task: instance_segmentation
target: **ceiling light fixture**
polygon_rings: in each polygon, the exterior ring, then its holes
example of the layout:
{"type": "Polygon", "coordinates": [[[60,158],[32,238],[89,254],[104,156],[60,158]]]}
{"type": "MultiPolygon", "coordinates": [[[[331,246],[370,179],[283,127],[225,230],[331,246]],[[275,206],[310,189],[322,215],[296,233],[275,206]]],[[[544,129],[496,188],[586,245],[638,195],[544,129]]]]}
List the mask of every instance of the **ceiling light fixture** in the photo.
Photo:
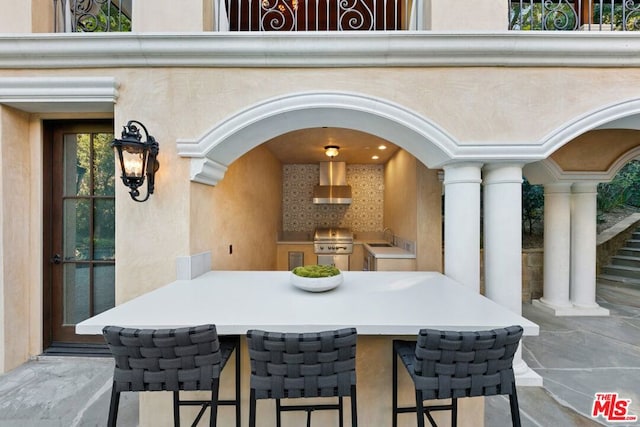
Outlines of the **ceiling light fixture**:
{"type": "Polygon", "coordinates": [[[378,148],[380,150],[385,150],[387,147],[384,145],[379,145],[378,148]]]}
{"type": "Polygon", "coordinates": [[[379,158],[379,156],[375,155],[374,154],[371,158],[371,159],[376,160],[380,159],[379,158]]]}
{"type": "Polygon", "coordinates": [[[332,158],[338,155],[339,153],[339,147],[334,145],[328,145],[324,147],[325,151],[325,153],[328,157],[332,158]]]}

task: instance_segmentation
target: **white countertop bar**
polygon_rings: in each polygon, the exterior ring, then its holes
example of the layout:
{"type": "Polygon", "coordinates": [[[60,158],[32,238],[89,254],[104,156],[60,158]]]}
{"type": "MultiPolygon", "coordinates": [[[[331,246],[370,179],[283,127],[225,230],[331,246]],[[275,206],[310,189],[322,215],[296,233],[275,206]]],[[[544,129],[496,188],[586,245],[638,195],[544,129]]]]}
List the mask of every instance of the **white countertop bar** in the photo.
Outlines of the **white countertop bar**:
{"type": "Polygon", "coordinates": [[[241,335],[254,328],[278,331],[303,332],[356,326],[360,335],[415,335],[421,327],[457,330],[489,329],[517,324],[524,326],[525,335],[537,335],[539,330],[537,325],[439,273],[433,272],[343,272],[344,282],[336,289],[321,293],[311,293],[294,288],[289,281],[290,272],[276,271],[211,271],[191,280],[178,280],[77,324],[76,329],[77,334],[101,334],[102,327],[109,325],[137,328],[171,328],[211,323],[216,325],[220,335],[241,335]]]}

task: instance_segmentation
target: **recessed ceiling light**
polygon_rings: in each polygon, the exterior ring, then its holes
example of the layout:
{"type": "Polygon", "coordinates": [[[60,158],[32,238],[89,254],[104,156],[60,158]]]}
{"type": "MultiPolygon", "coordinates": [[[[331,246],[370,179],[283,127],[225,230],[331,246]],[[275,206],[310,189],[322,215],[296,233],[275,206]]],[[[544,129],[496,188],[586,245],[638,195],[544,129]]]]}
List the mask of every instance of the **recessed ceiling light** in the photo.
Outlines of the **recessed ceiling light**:
{"type": "Polygon", "coordinates": [[[387,147],[384,145],[379,145],[378,148],[380,150],[385,150],[387,147]]]}
{"type": "Polygon", "coordinates": [[[371,159],[376,160],[380,159],[379,158],[379,156],[375,155],[374,154],[371,158],[371,159]]]}

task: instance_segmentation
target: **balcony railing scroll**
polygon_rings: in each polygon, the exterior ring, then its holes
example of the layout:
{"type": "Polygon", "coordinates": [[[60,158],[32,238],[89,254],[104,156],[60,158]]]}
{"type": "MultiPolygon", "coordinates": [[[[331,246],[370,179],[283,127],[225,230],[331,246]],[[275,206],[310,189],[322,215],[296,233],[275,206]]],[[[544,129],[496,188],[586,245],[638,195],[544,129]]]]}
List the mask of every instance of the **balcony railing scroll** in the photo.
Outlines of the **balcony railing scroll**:
{"type": "Polygon", "coordinates": [[[511,1],[509,29],[516,30],[576,31],[640,31],[640,0],[517,0],[511,1]]]}
{"type": "Polygon", "coordinates": [[[131,6],[132,0],[53,0],[54,14],[54,32],[122,32],[131,31],[131,6]]]}
{"type": "Polygon", "coordinates": [[[392,31],[416,29],[417,25],[415,6],[421,1],[403,0],[216,0],[217,24],[218,31],[392,31]]]}

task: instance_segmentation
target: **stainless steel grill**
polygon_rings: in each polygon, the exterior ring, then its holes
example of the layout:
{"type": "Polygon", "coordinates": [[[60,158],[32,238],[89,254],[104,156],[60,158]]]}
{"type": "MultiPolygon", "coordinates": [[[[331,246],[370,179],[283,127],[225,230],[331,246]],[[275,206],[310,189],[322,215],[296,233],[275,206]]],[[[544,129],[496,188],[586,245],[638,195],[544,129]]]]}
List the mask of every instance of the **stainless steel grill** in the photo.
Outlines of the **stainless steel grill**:
{"type": "Polygon", "coordinates": [[[353,233],[348,228],[316,228],[314,235],[314,252],[317,254],[351,254],[353,251],[353,233]]]}

